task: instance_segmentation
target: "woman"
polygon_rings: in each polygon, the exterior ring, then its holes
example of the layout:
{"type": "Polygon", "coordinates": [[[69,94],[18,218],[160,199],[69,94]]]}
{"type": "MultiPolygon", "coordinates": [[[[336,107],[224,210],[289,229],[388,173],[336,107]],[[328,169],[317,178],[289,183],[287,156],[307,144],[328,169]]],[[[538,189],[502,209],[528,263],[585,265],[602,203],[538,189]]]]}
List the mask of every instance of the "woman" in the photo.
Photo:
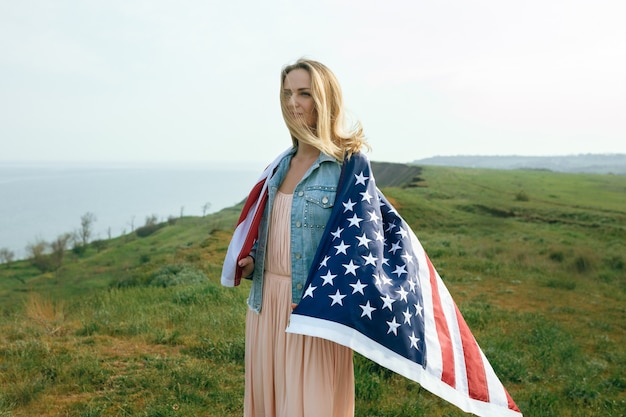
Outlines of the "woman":
{"type": "Polygon", "coordinates": [[[244,416],[312,417],[341,417],[354,415],[354,376],[351,350],[327,340],[285,332],[291,311],[300,301],[308,272],[333,206],[343,160],[366,145],[360,124],[349,131],[344,129],[344,113],[341,90],[336,78],[327,67],[316,61],[302,59],[283,69],[281,76],[281,105],[283,116],[291,135],[293,146],[278,162],[273,173],[267,180],[267,200],[258,231],[258,239],[250,255],[237,262],[244,277],[252,276],[253,282],[248,302],[249,308],[246,319],[245,386],[244,416]]]}

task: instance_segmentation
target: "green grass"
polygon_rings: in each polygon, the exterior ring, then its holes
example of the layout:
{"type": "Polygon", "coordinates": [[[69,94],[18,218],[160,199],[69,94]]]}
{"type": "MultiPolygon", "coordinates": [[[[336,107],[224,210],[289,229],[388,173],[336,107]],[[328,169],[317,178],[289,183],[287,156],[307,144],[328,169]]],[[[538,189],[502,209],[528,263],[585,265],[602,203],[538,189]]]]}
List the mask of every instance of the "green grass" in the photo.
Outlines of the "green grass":
{"type": "MultiPolygon", "coordinates": [[[[505,171],[426,167],[419,174],[419,181],[407,188],[383,188],[384,192],[415,231],[449,289],[492,366],[526,416],[623,416],[626,408],[626,336],[626,176],[562,174],[532,171],[505,171]]],[[[242,415],[245,302],[250,282],[232,290],[219,286],[221,264],[239,209],[231,208],[204,218],[181,218],[146,237],[127,235],[106,242],[105,247],[91,247],[80,256],[68,251],[60,271],[42,274],[23,260],[0,268],[0,416],[237,416],[242,415]],[[204,274],[205,283],[188,284],[204,274]]],[[[356,416],[462,416],[467,415],[409,381],[356,354],[355,360],[356,416]]]]}

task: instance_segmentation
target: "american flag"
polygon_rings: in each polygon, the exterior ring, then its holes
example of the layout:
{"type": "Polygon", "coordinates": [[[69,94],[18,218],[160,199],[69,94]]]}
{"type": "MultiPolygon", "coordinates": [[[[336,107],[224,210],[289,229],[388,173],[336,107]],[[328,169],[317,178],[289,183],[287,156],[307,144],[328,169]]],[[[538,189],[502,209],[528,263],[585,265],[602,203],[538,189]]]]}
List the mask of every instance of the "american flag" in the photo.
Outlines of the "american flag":
{"type": "Polygon", "coordinates": [[[355,153],[344,165],[334,207],[323,238],[312,265],[301,301],[292,314],[287,331],[324,338],[346,346],[387,368],[421,384],[425,388],[467,412],[486,417],[523,416],[495,374],[413,231],[377,188],[367,158],[355,153]]]}
{"type": "MultiPolygon", "coordinates": [[[[498,378],[481,350],[448,291],[413,231],[377,188],[368,159],[360,154],[355,154],[344,162],[334,207],[310,271],[301,301],[292,314],[287,331],[328,339],[348,347],[383,366],[420,384],[426,389],[463,410],[484,417],[521,417],[522,414],[498,378]]],[[[242,274],[236,263],[248,254],[258,234],[258,227],[267,196],[266,181],[272,174],[286,150],[266,169],[248,197],[226,255],[222,272],[222,284],[226,286],[238,285],[242,274]]]]}

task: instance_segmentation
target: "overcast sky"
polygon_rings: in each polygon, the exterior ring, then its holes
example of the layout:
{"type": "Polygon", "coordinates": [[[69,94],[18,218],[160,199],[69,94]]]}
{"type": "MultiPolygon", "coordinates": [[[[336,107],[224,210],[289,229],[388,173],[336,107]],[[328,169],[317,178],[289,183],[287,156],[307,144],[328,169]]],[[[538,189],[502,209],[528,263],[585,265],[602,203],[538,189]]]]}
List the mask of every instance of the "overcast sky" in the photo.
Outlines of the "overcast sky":
{"type": "Polygon", "coordinates": [[[142,0],[35,0],[0,1],[0,161],[38,160],[53,161],[268,161],[291,143],[278,106],[280,68],[303,55],[327,64],[339,78],[350,113],[362,122],[373,150],[369,155],[372,160],[403,162],[438,155],[560,155],[586,153],[626,153],[626,2],[622,0],[484,0],[480,1],[410,0],[295,1],[279,0],[142,0]]]}

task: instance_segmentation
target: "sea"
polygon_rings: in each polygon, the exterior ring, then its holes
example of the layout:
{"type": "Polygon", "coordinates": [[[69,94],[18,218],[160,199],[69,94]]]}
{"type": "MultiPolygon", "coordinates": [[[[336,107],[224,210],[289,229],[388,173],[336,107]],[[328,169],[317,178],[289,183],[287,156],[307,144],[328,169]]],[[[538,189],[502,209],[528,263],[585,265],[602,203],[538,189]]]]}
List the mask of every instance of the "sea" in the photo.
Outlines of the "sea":
{"type": "Polygon", "coordinates": [[[0,248],[6,248],[13,252],[16,259],[25,259],[28,245],[39,241],[51,242],[64,233],[72,233],[80,229],[82,216],[91,212],[95,217],[92,240],[119,236],[145,224],[146,218],[154,215],[162,222],[170,217],[197,216],[213,213],[241,202],[259,177],[263,167],[262,162],[230,163],[221,162],[99,163],[22,162],[16,163],[0,162],[0,248]]]}

